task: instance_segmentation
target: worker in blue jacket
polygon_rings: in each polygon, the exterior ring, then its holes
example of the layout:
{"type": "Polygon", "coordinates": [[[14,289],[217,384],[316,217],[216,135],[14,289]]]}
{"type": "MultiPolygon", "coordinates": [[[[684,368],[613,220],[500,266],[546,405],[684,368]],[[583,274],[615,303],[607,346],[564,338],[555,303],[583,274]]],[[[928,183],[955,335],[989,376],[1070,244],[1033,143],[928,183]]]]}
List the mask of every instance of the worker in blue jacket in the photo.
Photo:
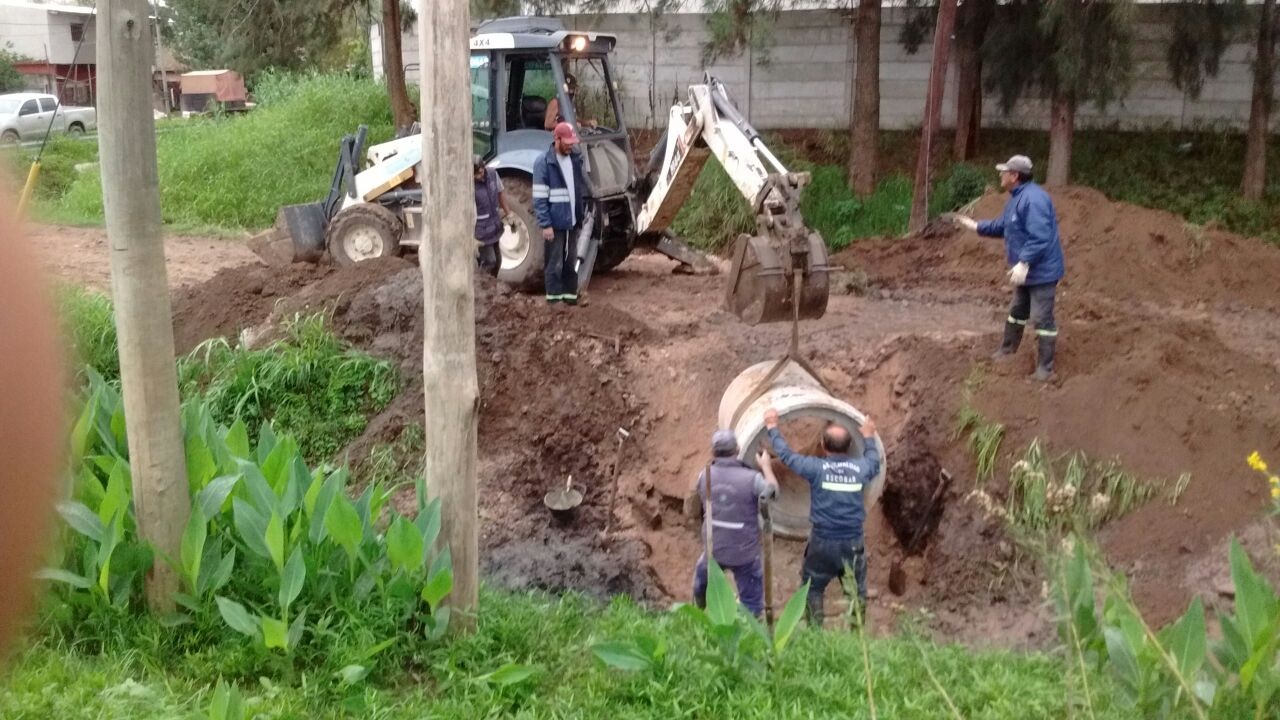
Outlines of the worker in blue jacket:
{"type": "Polygon", "coordinates": [[[577,258],[576,237],[586,215],[585,199],[586,183],[581,155],[573,150],[579,142],[578,135],[570,124],[562,122],[555,126],[552,147],[535,161],[532,187],[533,209],[544,240],[544,276],[546,301],[550,304],[561,303],[576,305],[578,301],[576,262],[577,258]]]}
{"type": "Polygon", "coordinates": [[[1054,307],[1057,284],[1066,273],[1055,208],[1049,194],[1033,180],[1031,159],[1016,154],[1006,162],[997,165],[1002,190],[1009,192],[1010,197],[1000,218],[979,222],[964,216],[954,217],[958,224],[985,237],[1004,237],[1010,282],[1014,287],[1013,300],[1006,322],[1002,344],[993,357],[997,362],[1012,357],[1017,351],[1028,321],[1035,323],[1038,340],[1038,363],[1032,378],[1045,383],[1052,378],[1058,329],[1054,319],[1054,307]]]}
{"type": "Polygon", "coordinates": [[[802,582],[809,582],[806,613],[810,625],[821,627],[823,620],[823,595],[830,581],[852,572],[857,585],[856,617],[861,618],[861,608],[865,606],[867,561],[864,547],[865,493],[879,473],[882,460],[879,447],[873,438],[877,429],[868,417],[858,429],[864,439],[862,455],[855,457],[850,455],[853,439],[849,431],[836,423],[829,423],[822,435],[823,457],[806,456],[792,451],[779,430],[779,413],[771,407],[763,417],[773,451],[787,468],[804,479],[810,485],[810,509],[811,531],[805,551],[801,574],[802,582]]]}

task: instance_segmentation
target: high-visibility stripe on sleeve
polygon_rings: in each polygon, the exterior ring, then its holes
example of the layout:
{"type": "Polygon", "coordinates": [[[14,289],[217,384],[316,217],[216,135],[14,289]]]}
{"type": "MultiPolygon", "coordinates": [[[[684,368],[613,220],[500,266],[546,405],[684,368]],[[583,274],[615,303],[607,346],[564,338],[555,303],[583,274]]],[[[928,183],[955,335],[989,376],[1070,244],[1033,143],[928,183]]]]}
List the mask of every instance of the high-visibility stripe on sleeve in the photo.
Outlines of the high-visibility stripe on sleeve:
{"type": "Polygon", "coordinates": [[[534,184],[532,188],[532,198],[543,199],[549,197],[550,187],[544,184],[534,184]]]}
{"type": "Polygon", "coordinates": [[[741,522],[731,522],[716,520],[712,520],[712,526],[727,529],[743,529],[745,525],[741,522]]]}

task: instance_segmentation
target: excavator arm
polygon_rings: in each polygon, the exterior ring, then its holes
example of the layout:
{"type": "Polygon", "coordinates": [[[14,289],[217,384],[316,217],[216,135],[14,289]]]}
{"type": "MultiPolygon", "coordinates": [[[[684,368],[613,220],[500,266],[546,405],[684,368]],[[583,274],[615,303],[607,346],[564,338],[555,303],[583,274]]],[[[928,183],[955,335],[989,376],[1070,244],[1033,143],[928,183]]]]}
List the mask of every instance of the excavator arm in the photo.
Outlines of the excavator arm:
{"type": "Polygon", "coordinates": [[[801,190],[809,181],[808,173],[791,173],[771,152],[758,133],[735,107],[722,83],[707,74],[703,84],[690,86],[688,100],[672,106],[666,136],[651,160],[650,191],[637,215],[637,235],[653,240],[665,232],[694,191],[695,182],[708,158],[714,156],[753,210],[757,226],[755,235],[741,235],[735,242],[726,303],[729,309],[749,324],[817,318],[825,313],[828,295],[827,256],[822,237],[806,228],[799,210],[801,190]]]}

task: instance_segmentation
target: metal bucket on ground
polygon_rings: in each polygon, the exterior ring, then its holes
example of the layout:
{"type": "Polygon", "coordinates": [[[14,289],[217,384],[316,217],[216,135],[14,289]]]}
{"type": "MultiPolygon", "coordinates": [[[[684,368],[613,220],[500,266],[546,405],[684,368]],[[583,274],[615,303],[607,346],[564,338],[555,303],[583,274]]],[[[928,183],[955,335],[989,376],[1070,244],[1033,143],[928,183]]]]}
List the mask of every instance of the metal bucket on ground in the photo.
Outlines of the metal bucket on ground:
{"type": "MultiPolygon", "coordinates": [[[[771,407],[779,411],[781,431],[794,451],[818,456],[821,433],[828,421],[838,423],[850,432],[855,442],[850,454],[857,458],[863,451],[865,441],[858,430],[867,417],[850,404],[829,394],[820,381],[795,362],[790,362],[770,379],[776,361],[766,361],[748,368],[732,381],[722,396],[717,426],[734,430],[740,442],[740,459],[752,465],[761,447],[769,447],[768,438],[764,423],[764,414],[771,407]]],[[[771,508],[775,533],[787,538],[806,539],[810,533],[808,484],[774,460],[774,469],[779,481],[779,496],[771,508]]],[[[884,487],[886,463],[882,463],[879,473],[864,493],[864,503],[868,517],[877,503],[884,487]]],[[[872,438],[884,458],[884,445],[877,434],[872,438]]]]}
{"type": "Polygon", "coordinates": [[[564,486],[548,492],[544,496],[543,502],[549,508],[556,519],[563,521],[571,518],[574,510],[580,505],[584,498],[583,493],[572,488],[572,476],[569,475],[564,486]]]}

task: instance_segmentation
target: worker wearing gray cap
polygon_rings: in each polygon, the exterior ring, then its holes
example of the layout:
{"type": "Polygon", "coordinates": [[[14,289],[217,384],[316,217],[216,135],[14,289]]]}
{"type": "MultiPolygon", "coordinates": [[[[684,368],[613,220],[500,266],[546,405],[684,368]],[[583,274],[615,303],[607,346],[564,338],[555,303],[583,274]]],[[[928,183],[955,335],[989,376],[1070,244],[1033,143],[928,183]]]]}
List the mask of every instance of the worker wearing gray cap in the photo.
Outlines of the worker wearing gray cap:
{"type": "Polygon", "coordinates": [[[1015,155],[1006,162],[997,165],[1002,189],[1011,194],[1000,218],[980,222],[961,215],[952,216],[956,224],[987,237],[1002,237],[1005,243],[1009,282],[1014,286],[1013,301],[1005,324],[1003,342],[992,359],[999,361],[1015,356],[1028,321],[1035,323],[1038,342],[1037,367],[1032,378],[1045,383],[1052,378],[1058,330],[1054,318],[1056,286],[1066,273],[1055,208],[1049,194],[1033,181],[1031,159],[1022,155],[1015,155]]]}
{"type": "MultiPolygon", "coordinates": [[[[759,503],[776,497],[777,486],[767,454],[762,452],[761,472],[738,460],[739,444],[733,430],[717,430],[712,437],[712,460],[699,476],[693,492],[686,498],[685,511],[691,518],[703,520],[703,538],[712,537],[712,556],[723,569],[732,573],[738,588],[739,600],[753,615],[760,616],[763,611],[763,575],[759,520],[759,503]],[[711,495],[709,510],[703,511],[707,504],[708,473],[711,495]]],[[[695,568],[693,590],[694,601],[700,608],[705,606],[707,583],[707,554],[706,547],[695,568]]]]}

